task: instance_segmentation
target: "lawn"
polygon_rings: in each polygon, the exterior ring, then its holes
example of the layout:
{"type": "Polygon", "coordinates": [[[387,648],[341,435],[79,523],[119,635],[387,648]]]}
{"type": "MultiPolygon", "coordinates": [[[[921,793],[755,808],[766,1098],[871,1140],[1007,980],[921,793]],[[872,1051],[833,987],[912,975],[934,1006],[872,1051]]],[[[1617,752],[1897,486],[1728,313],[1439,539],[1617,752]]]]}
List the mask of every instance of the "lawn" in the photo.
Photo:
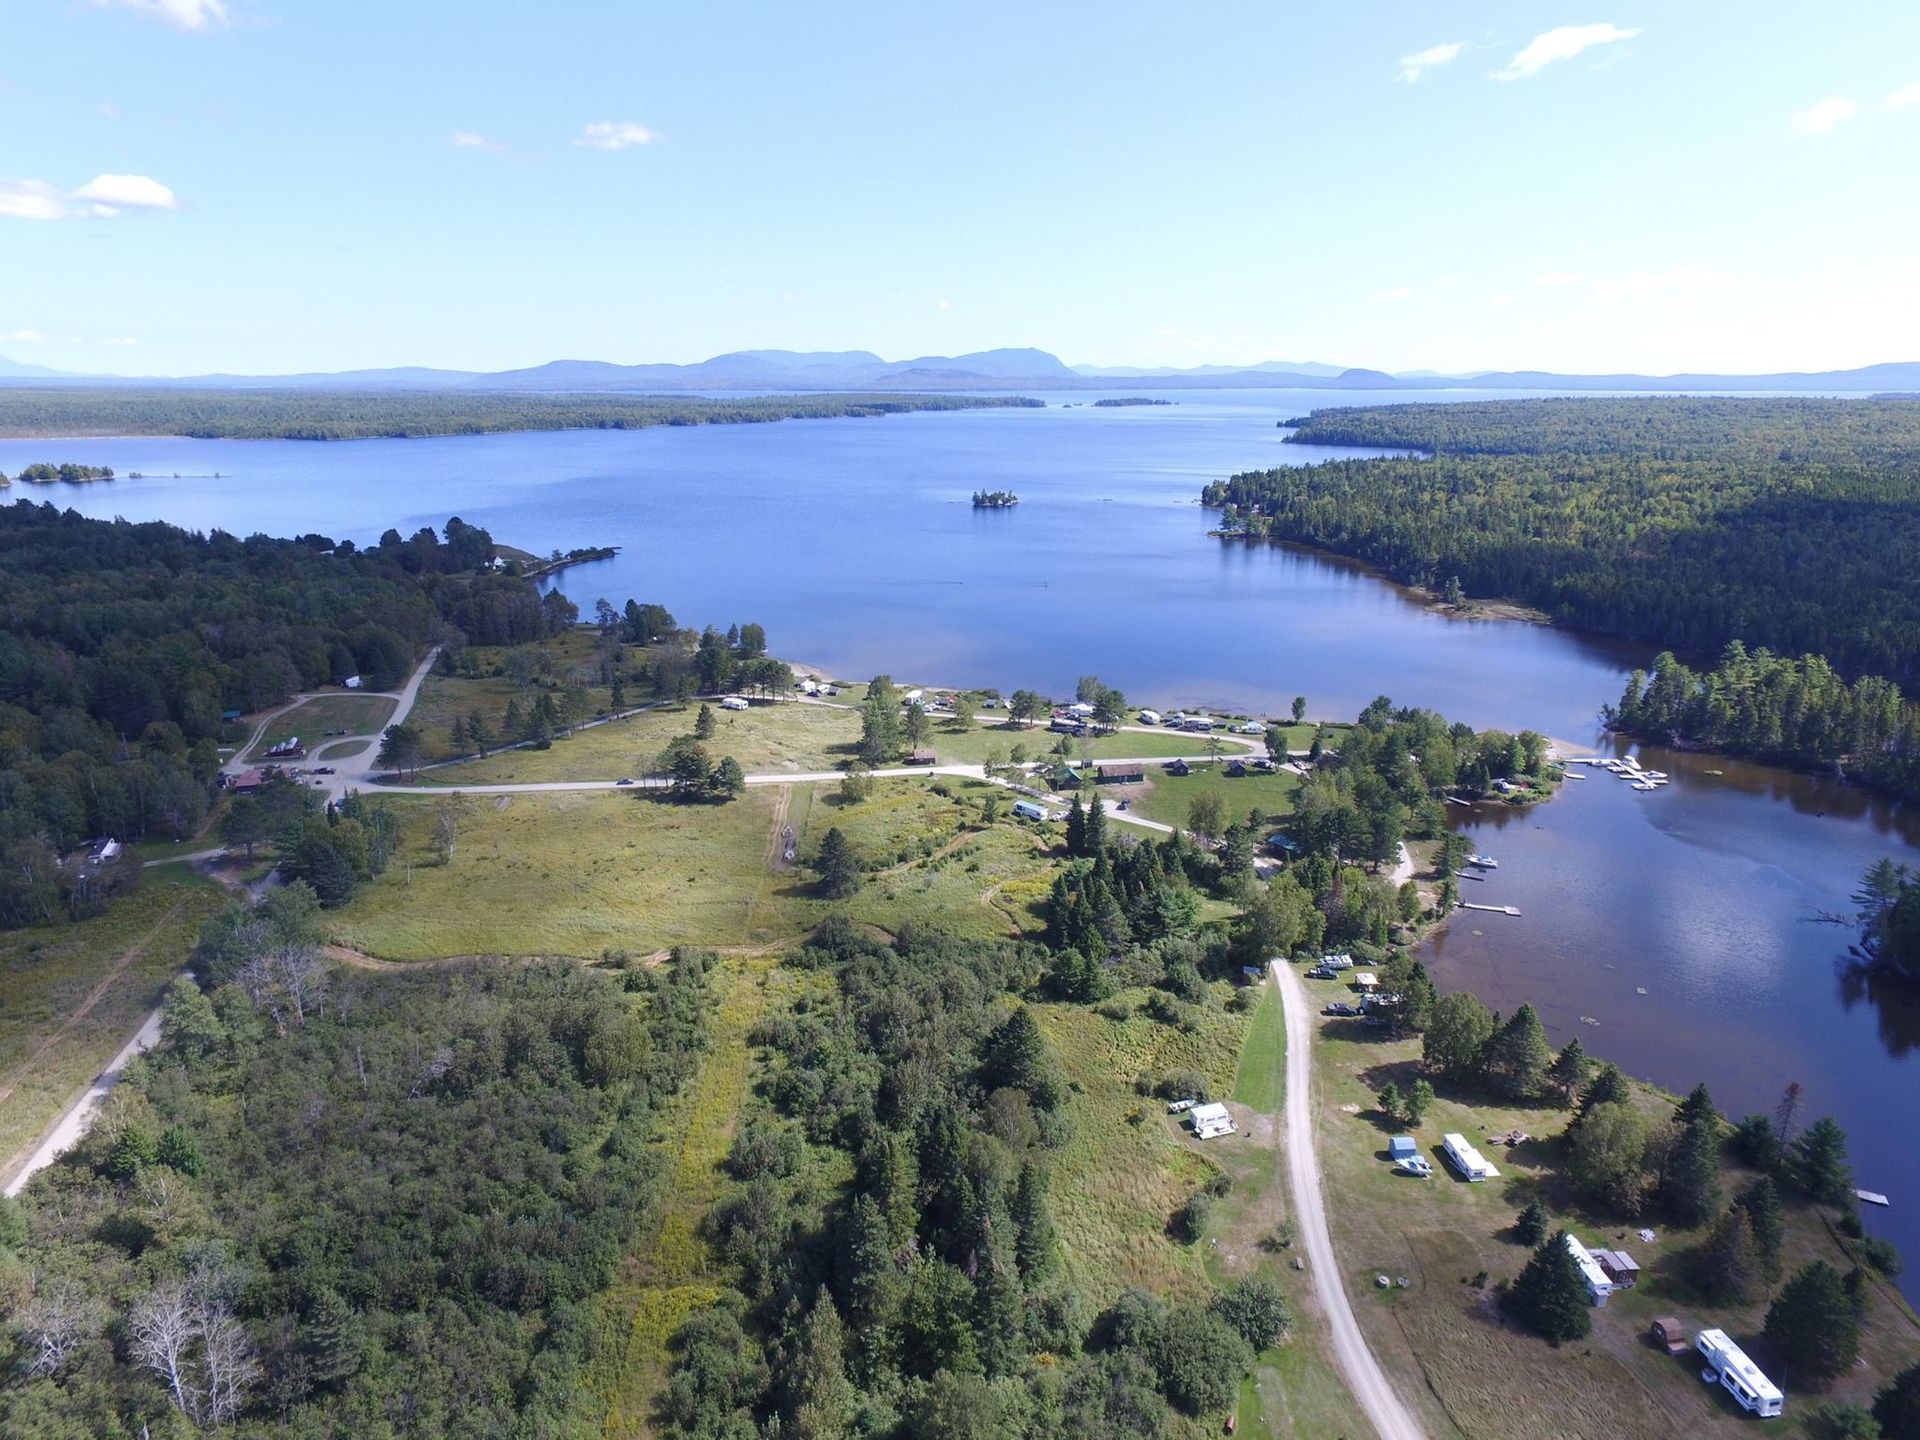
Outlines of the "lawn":
{"type": "MultiPolygon", "coordinates": [[[[594,726],[556,740],[551,750],[510,750],[423,773],[428,782],[451,784],[517,783],[577,779],[610,780],[655,770],[655,759],[673,738],[694,733],[698,704],[666,706],[594,726]]],[[[714,756],[732,755],[750,773],[835,770],[853,756],[860,729],[856,713],[818,704],[768,704],[737,712],[712,707],[717,732],[705,743],[714,756]]]]}
{"type": "Polygon", "coordinates": [[[0,1175],[6,1174],[71,1100],[91,1081],[136,1030],[170,980],[185,967],[201,926],[225,901],[216,884],[170,866],[146,871],[138,890],[116,901],[104,915],[77,923],[0,933],[0,1175]]]}
{"type": "Polygon", "coordinates": [[[395,701],[381,696],[341,693],[314,697],[279,715],[267,725],[247,756],[251,760],[261,760],[271,747],[295,736],[300,736],[309,751],[331,730],[344,730],[351,734],[370,734],[383,728],[394,711],[395,701]]]}
{"type": "Polygon", "coordinates": [[[314,758],[322,761],[339,759],[361,753],[370,748],[375,742],[369,738],[336,741],[326,745],[318,752],[314,758]]]}
{"type": "MultiPolygon", "coordinates": [[[[1539,1435],[1629,1437],[1692,1434],[1704,1427],[1731,1435],[1749,1421],[1696,1379],[1697,1365],[1652,1349],[1643,1338],[1652,1317],[1676,1314],[1693,1330],[1718,1324],[1745,1344],[1758,1335],[1766,1304],[1727,1308],[1703,1306],[1678,1274],[1678,1262],[1699,1235],[1651,1222],[1658,1240],[1643,1243],[1620,1218],[1592,1214],[1564,1190],[1555,1169],[1566,1113],[1545,1107],[1512,1108],[1465,1102],[1445,1092],[1417,1134],[1437,1173],[1425,1181],[1396,1176],[1383,1160],[1388,1127],[1372,1113],[1372,1094],[1390,1078],[1405,1087],[1415,1076],[1419,1042],[1380,1042],[1354,1022],[1322,1019],[1316,1049],[1320,1138],[1334,1234],[1359,1317],[1384,1365],[1426,1381],[1401,1391],[1423,1405],[1433,1434],[1517,1439],[1539,1435]],[[1641,1284],[1596,1312],[1592,1340],[1555,1349],[1501,1324],[1492,1285],[1517,1274],[1528,1254],[1510,1235],[1513,1218],[1533,1194],[1541,1193],[1554,1217],[1585,1240],[1629,1249],[1644,1268],[1641,1284]],[[1471,1185],[1456,1179],[1437,1154],[1441,1134],[1456,1130],[1475,1140],[1517,1126],[1538,1138],[1520,1148],[1485,1147],[1504,1175],[1499,1182],[1471,1185]],[[1409,1288],[1380,1291],[1372,1281],[1377,1273],[1409,1277],[1409,1288]],[[1524,1374],[1527,1404],[1513,1405],[1515,1377],[1524,1374]],[[1484,1290],[1468,1282],[1482,1270],[1489,1278],[1484,1290]]],[[[1895,1371],[1920,1356],[1920,1327],[1884,1286],[1862,1330],[1866,1368],[1833,1389],[1837,1398],[1865,1399],[1895,1371]]],[[[1808,1207],[1788,1203],[1787,1274],[1817,1255],[1844,1269],[1852,1264],[1808,1207]]],[[[1347,995],[1340,982],[1306,982],[1318,1001],[1347,995]]],[[[1750,1178],[1731,1166],[1725,1179],[1729,1194],[1750,1178]]],[[[1644,1090],[1638,1100],[1652,1111],[1668,1103],[1644,1090]]]]}
{"type": "MultiPolygon", "coordinates": [[[[544,687],[538,682],[523,686],[502,673],[509,647],[470,647],[463,655],[463,667],[471,660],[472,677],[431,673],[423,683],[408,721],[422,731],[428,761],[450,758],[460,753],[451,744],[450,728],[454,719],[481,713],[497,738],[501,733],[508,703],[517,698],[524,713],[544,687]]],[[[596,634],[591,628],[577,627],[536,646],[512,647],[543,651],[549,657],[550,685],[563,689],[572,682],[586,686],[592,716],[607,713],[611,707],[610,689],[597,683],[596,634]]],[[[639,704],[645,697],[629,691],[627,704],[639,704]]],[[[644,650],[629,650],[637,658],[645,656],[644,650]]]]}
{"type": "Polygon", "coordinates": [[[793,907],[782,895],[767,862],[778,790],[763,787],[724,805],[678,805],[633,793],[591,792],[452,799],[395,796],[391,802],[402,818],[401,853],[387,871],[329,919],[338,942],[386,959],[417,960],[468,954],[597,956],[611,948],[643,953],[678,944],[742,945],[784,940],[795,934],[793,907]],[[442,866],[430,856],[429,839],[442,802],[462,807],[454,859],[442,866]]]}
{"type": "Polygon", "coordinates": [[[1188,776],[1172,776],[1157,767],[1148,767],[1148,786],[1133,801],[1131,809],[1146,818],[1182,828],[1188,824],[1188,811],[1194,799],[1203,794],[1218,794],[1229,821],[1241,819],[1256,808],[1269,818],[1289,814],[1301,782],[1298,775],[1284,772],[1265,774],[1251,772],[1238,778],[1225,775],[1223,760],[1219,766],[1197,765],[1188,776]]]}
{"type": "Polygon", "coordinates": [[[1285,1018],[1278,991],[1270,981],[1264,986],[1242,1049],[1231,1098],[1257,1111],[1278,1115],[1283,1108],[1285,1087],[1285,1018]]]}

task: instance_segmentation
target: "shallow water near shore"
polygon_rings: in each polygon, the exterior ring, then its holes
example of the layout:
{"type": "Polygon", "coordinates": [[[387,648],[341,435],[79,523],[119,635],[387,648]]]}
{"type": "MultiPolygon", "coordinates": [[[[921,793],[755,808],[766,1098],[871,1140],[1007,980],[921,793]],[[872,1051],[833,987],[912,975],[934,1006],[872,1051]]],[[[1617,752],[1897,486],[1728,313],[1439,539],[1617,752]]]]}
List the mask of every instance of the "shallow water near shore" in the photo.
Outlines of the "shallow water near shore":
{"type": "MultiPolygon", "coordinates": [[[[1318,406],[1382,399],[1352,392],[1187,392],[1172,406],[1094,409],[1079,395],[1044,408],[772,424],[342,442],[135,439],[0,441],[0,472],[43,460],[103,464],[152,477],[82,485],[16,485],[0,499],[48,501],[85,513],[279,535],[316,532],[366,543],[459,516],[533,552],[612,544],[619,556],[566,570],[555,583],[588,612],[596,599],[660,601],[684,623],[761,621],[777,650],[839,674],[1070,692],[1077,676],[1096,672],[1140,703],[1280,711],[1303,693],[1314,716],[1349,717],[1379,693],[1485,727],[1534,728],[1579,746],[1597,743],[1597,710],[1653,651],[1520,621],[1448,619],[1357,565],[1291,548],[1218,542],[1195,498],[1205,482],[1239,471],[1351,454],[1283,445],[1275,422],[1318,406]],[[1016,491],[1018,507],[974,511],[969,497],[978,488],[1016,491]]],[[[1893,1196],[1893,1211],[1868,1210],[1869,1228],[1897,1240],[1920,1275],[1920,1160],[1905,1143],[1903,1117],[1920,1095],[1920,1004],[1849,982],[1835,970],[1852,934],[1816,917],[1844,910],[1859,874],[1880,855],[1920,862],[1913,814],[1832,782],[1708,756],[1640,752],[1675,783],[1649,796],[1600,771],[1533,811],[1477,812],[1463,824],[1502,863],[1466,897],[1519,907],[1521,917],[1468,912],[1426,949],[1437,980],[1507,1010],[1531,998],[1558,1044],[1572,1036],[1636,1074],[1680,1090],[1705,1078],[1726,1110],[1770,1109],[1785,1082],[1803,1082],[1809,1116],[1832,1112],[1850,1132],[1860,1184],[1893,1196]]],[[[1505,398],[1488,393],[1433,392],[1393,400],[1505,398]]]]}

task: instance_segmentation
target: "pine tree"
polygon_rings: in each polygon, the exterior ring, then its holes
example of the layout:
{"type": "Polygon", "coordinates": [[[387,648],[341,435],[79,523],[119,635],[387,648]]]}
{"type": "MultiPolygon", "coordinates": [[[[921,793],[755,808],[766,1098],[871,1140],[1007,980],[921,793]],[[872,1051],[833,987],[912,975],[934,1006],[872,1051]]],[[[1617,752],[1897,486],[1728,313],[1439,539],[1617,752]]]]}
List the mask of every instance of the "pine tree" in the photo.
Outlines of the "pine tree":
{"type": "Polygon", "coordinates": [[[1692,1281],[1703,1293],[1719,1304],[1747,1303],[1758,1293],[1759,1267],[1755,1251],[1753,1231],[1748,1211],[1734,1205],[1721,1215],[1703,1243],[1689,1255],[1687,1265],[1692,1281]]]}
{"type": "Polygon", "coordinates": [[[703,702],[697,711],[694,732],[697,739],[704,741],[712,738],[717,729],[717,721],[710,706],[703,702]]]}
{"type": "Polygon", "coordinates": [[[360,1318],[346,1301],[333,1289],[325,1289],[316,1297],[300,1330],[301,1345],[308,1358],[309,1372],[316,1384],[324,1386],[345,1380],[360,1368],[364,1339],[360,1318]]]}
{"type": "Polygon", "coordinates": [[[1419,1078],[1414,1080],[1403,1096],[1402,1106],[1408,1125],[1417,1128],[1431,1109],[1435,1099],[1433,1087],[1425,1078],[1419,1078]]]}
{"type": "Polygon", "coordinates": [[[1873,1414],[1881,1427],[1884,1440],[1920,1440],[1920,1362],[1899,1373],[1886,1388],[1880,1391],[1874,1403],[1873,1414]]]}
{"type": "Polygon", "coordinates": [[[1752,1227],[1755,1259],[1761,1276],[1768,1284],[1777,1283],[1782,1273],[1783,1214],[1777,1187],[1771,1177],[1762,1175],[1743,1188],[1734,1200],[1734,1205],[1745,1211],[1752,1227]]]}
{"type": "Polygon", "coordinates": [[[527,739],[527,722],[517,697],[510,697],[503,717],[503,738],[510,742],[527,739]]]}
{"type": "Polygon", "coordinates": [[[1831,1380],[1851,1370],[1858,1356],[1858,1322],[1838,1271],[1823,1261],[1815,1261],[1789,1280],[1768,1310],[1763,1335],[1793,1377],[1822,1381],[1831,1380]]]}
{"type": "Polygon", "coordinates": [[[1030,1008],[1021,1004],[988,1037],[984,1048],[983,1089],[991,1090],[1006,1085],[1026,1092],[1035,1106],[1043,1110],[1055,1110],[1063,1098],[1064,1088],[1056,1059],[1030,1008]]]}
{"type": "Polygon", "coordinates": [[[456,716],[450,726],[449,745],[455,755],[462,755],[467,752],[469,744],[467,726],[463,717],[456,716]]]}
{"type": "Polygon", "coordinates": [[[1603,1104],[1624,1102],[1629,1098],[1630,1092],[1626,1077],[1616,1064],[1608,1062],[1603,1064],[1581,1098],[1580,1118],[1584,1119],[1596,1107],[1603,1104]]]}
{"type": "Polygon", "coordinates": [[[1554,1056],[1538,1016],[1530,1004],[1522,1004],[1496,1035],[1489,1046],[1486,1067],[1487,1074],[1496,1087],[1512,1098],[1531,1098],[1541,1093],[1554,1056]]]}
{"type": "Polygon", "coordinates": [[[1072,799],[1067,816],[1065,830],[1065,841],[1068,853],[1075,856],[1086,855],[1086,814],[1080,798],[1077,793],[1072,799]]]}
{"type": "Polygon", "coordinates": [[[1516,1237],[1529,1247],[1537,1247],[1548,1234],[1549,1217],[1543,1203],[1537,1197],[1532,1199],[1516,1220],[1516,1237]]]}
{"type": "Polygon", "coordinates": [[[1553,1088],[1560,1094],[1563,1105],[1572,1106],[1577,1100],[1593,1071],[1593,1062],[1587,1055],[1578,1037],[1573,1037],[1559,1053],[1550,1069],[1548,1077],[1553,1088]]]}
{"type": "Polygon", "coordinates": [[[466,729],[469,742],[482,758],[486,756],[493,739],[491,728],[477,709],[468,716],[466,729]]]}
{"type": "Polygon", "coordinates": [[[1707,1086],[1703,1082],[1696,1085],[1678,1109],[1677,1118],[1682,1125],[1691,1125],[1696,1119],[1706,1118],[1718,1126],[1722,1117],[1715,1106],[1707,1086]]]}
{"type": "Polygon", "coordinates": [[[1539,1247],[1510,1287],[1507,1297],[1508,1307],[1531,1331],[1555,1344],[1583,1338],[1591,1332],[1590,1302],[1579,1267],[1566,1243],[1566,1231],[1555,1231],[1546,1242],[1539,1247]]]}
{"type": "Polygon", "coordinates": [[[1021,1277],[1031,1286],[1045,1279],[1054,1269],[1058,1256],[1057,1240],[1048,1200],[1048,1179],[1046,1171],[1037,1163],[1028,1160],[1022,1166],[1012,1200],[1011,1217],[1018,1230],[1016,1257],[1021,1277]]]}
{"type": "Polygon", "coordinates": [[[175,1125],[166,1128],[160,1139],[157,1156],[159,1162],[190,1178],[201,1176],[205,1167],[205,1158],[195,1136],[183,1126],[175,1125]]]}
{"type": "Polygon", "coordinates": [[[813,865],[819,877],[819,892],[827,899],[841,899],[852,895],[859,889],[860,871],[851,847],[838,827],[831,827],[823,839],[813,865]]]}
{"type": "Polygon", "coordinates": [[[1107,825],[1104,802],[1097,793],[1087,813],[1084,840],[1084,853],[1097,858],[1105,853],[1107,825]]]}
{"type": "Polygon", "coordinates": [[[1854,1264],[1843,1277],[1843,1286],[1850,1306],[1856,1318],[1864,1320],[1870,1307],[1872,1290],[1869,1276],[1862,1266],[1854,1264]]]}
{"type": "Polygon", "coordinates": [[[1397,1084],[1390,1080],[1381,1089],[1376,1097],[1378,1109],[1390,1121],[1396,1122],[1400,1119],[1403,1103],[1402,1095],[1397,1084]]]}
{"type": "Polygon", "coordinates": [[[1719,1210],[1723,1197],[1719,1177],[1720,1151],[1719,1122],[1709,1107],[1708,1113],[1699,1113],[1682,1131],[1669,1156],[1664,1176],[1665,1199],[1676,1221],[1686,1227],[1697,1227],[1719,1210]]]}
{"type": "Polygon", "coordinates": [[[128,1179],[158,1160],[158,1147],[154,1138],[147,1130],[135,1125],[127,1125],[111,1149],[106,1168],[108,1173],[117,1179],[128,1179]]]}
{"type": "Polygon", "coordinates": [[[1790,1145],[1788,1158],[1791,1171],[1803,1190],[1817,1202],[1843,1208],[1851,1208],[1853,1180],[1847,1157],[1847,1145],[1845,1133],[1830,1117],[1823,1117],[1811,1126],[1790,1145]]]}
{"type": "Polygon", "coordinates": [[[859,1396],[846,1374],[844,1329],[835,1304],[823,1285],[816,1293],[813,1308],[803,1323],[788,1369],[786,1388],[789,1398],[787,1435],[796,1440],[841,1440],[849,1431],[859,1396]]]}

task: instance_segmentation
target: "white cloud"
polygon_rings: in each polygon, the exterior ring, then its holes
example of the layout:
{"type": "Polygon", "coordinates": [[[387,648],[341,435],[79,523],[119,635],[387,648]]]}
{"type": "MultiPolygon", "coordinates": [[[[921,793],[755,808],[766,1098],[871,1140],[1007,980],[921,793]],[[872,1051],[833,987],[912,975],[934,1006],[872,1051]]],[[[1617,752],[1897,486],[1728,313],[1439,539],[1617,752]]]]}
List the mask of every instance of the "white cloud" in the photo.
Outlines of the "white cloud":
{"type": "Polygon", "coordinates": [[[98,113],[101,117],[110,121],[117,121],[123,118],[123,113],[118,106],[110,102],[103,102],[98,107],[98,113]]]}
{"type": "Polygon", "coordinates": [[[203,30],[230,17],[226,0],[93,0],[97,7],[125,9],[165,21],[185,30],[203,30]]]}
{"type": "Polygon", "coordinates": [[[67,213],[64,198],[54,186],[38,180],[0,180],[0,218],[35,220],[58,220],[67,213]]]}
{"type": "Polygon", "coordinates": [[[1612,303],[1624,300],[1642,300],[1694,291],[1723,288],[1731,284],[1731,277],[1723,272],[1706,269],[1680,267],[1657,271],[1644,271],[1596,280],[1591,297],[1601,303],[1612,303]]]}
{"type": "Polygon", "coordinates": [[[1415,83],[1425,71],[1447,65],[1463,53],[1466,47],[1464,42],[1448,42],[1402,57],[1399,62],[1400,70],[1397,78],[1402,82],[1410,84],[1415,83]]]}
{"type": "Polygon", "coordinates": [[[71,199],[91,202],[95,214],[114,215],[124,209],[147,210],[174,210],[178,208],[177,198],[170,188],[148,177],[129,174],[102,174],[72,193],[71,199]]]}
{"type": "Polygon", "coordinates": [[[1413,288],[1406,286],[1399,286],[1376,292],[1374,299],[1385,301],[1396,302],[1411,298],[1414,293],[1413,288]]]}
{"type": "Polygon", "coordinates": [[[1513,298],[1512,293],[1503,291],[1493,294],[1490,298],[1490,304],[1496,307],[1503,307],[1509,305],[1513,298]]]}
{"type": "Polygon", "coordinates": [[[68,193],[39,180],[0,180],[0,218],[48,221],[75,218],[115,218],[127,210],[144,211],[177,210],[178,199],[170,188],[145,176],[125,174],[103,174],[76,190],[68,193]]]}
{"type": "Polygon", "coordinates": [[[503,151],[507,148],[505,144],[476,132],[462,130],[453,132],[448,142],[455,148],[478,149],[496,153],[503,151]]]}
{"type": "Polygon", "coordinates": [[[1535,278],[1535,285],[1555,287],[1578,284],[1582,277],[1575,272],[1561,271],[1548,271],[1535,278]]]}
{"type": "Polygon", "coordinates": [[[1505,68],[1494,73],[1495,79],[1510,80],[1532,77],[1550,64],[1574,58],[1592,47],[1623,42],[1641,34],[1640,28],[1621,28],[1609,22],[1561,27],[1539,34],[1512,58],[1505,68]]]}
{"type": "Polygon", "coordinates": [[[107,337],[99,342],[104,345],[118,347],[136,347],[142,345],[143,341],[136,337],[107,337]]]}
{"type": "Polygon", "coordinates": [[[1792,128],[1798,135],[1826,135],[1856,114],[1859,108],[1856,102],[1843,96],[1831,96],[1795,113],[1792,118],[1792,128]]]}
{"type": "Polygon", "coordinates": [[[1915,82],[1895,91],[1887,97],[1884,103],[1887,109],[1896,109],[1920,106],[1920,82],[1915,82]]]}
{"type": "Polygon", "coordinates": [[[946,299],[940,299],[935,302],[935,308],[942,311],[952,310],[953,306],[953,301],[946,299]]]}
{"type": "Polygon", "coordinates": [[[0,334],[0,343],[17,344],[34,344],[41,343],[46,339],[43,333],[28,328],[0,334]]]}
{"type": "Polygon", "coordinates": [[[631,122],[598,121],[585,125],[580,136],[574,142],[577,146],[604,151],[622,151],[654,143],[662,137],[646,126],[631,122]]]}

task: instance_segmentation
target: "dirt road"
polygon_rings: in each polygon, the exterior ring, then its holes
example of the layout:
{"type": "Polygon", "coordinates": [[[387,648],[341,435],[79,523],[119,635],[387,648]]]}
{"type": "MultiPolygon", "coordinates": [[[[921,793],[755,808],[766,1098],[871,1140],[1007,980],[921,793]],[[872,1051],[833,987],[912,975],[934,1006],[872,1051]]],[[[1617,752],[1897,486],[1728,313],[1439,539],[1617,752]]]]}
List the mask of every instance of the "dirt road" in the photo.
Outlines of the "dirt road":
{"type": "Polygon", "coordinates": [[[1283,1003],[1286,1023],[1286,1117],[1291,1194],[1299,1232],[1307,1251],[1309,1272],[1327,1319],[1335,1359],[1356,1400],[1382,1440],[1424,1440],[1425,1432],[1393,1387],[1370,1350],[1355,1317],[1330,1239],[1314,1121],[1311,1051],[1314,1029],[1311,1001],[1294,968],[1282,959],[1271,964],[1283,1003]]]}

